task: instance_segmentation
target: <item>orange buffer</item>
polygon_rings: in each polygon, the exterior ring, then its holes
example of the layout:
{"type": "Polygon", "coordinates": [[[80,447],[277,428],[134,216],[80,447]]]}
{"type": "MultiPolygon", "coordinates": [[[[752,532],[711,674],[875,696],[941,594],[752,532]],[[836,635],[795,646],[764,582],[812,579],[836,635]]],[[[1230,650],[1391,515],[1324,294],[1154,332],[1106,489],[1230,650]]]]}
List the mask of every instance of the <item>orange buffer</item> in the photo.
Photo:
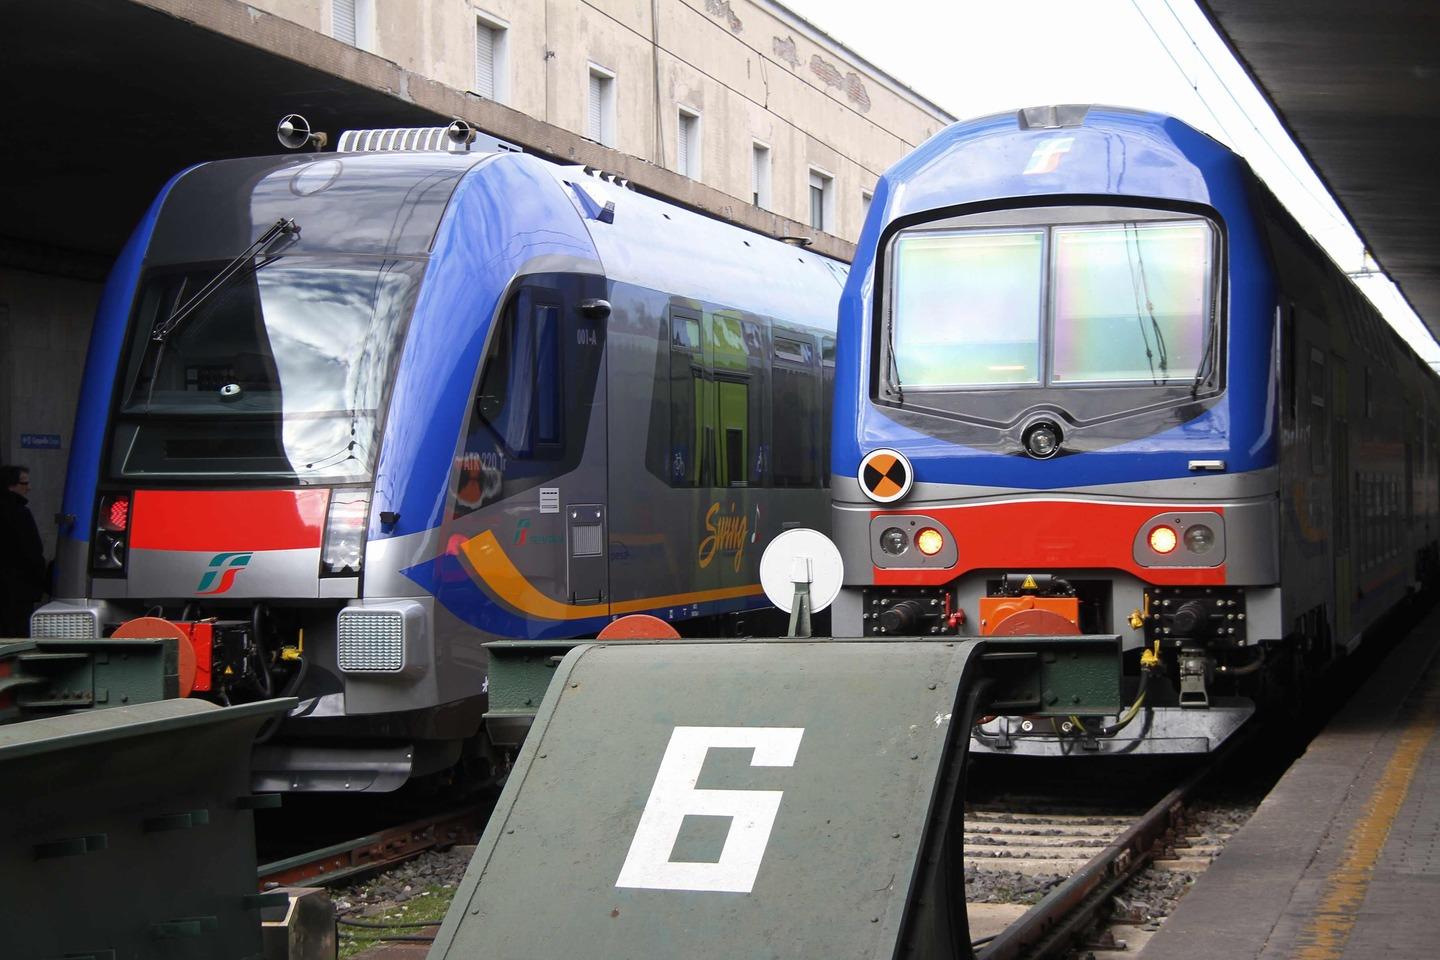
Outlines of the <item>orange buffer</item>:
{"type": "Polygon", "coordinates": [[[1015,596],[983,597],[979,600],[980,622],[980,635],[985,636],[1026,636],[1079,634],[1079,599],[1075,597],[1041,597],[1030,595],[1015,596]]]}

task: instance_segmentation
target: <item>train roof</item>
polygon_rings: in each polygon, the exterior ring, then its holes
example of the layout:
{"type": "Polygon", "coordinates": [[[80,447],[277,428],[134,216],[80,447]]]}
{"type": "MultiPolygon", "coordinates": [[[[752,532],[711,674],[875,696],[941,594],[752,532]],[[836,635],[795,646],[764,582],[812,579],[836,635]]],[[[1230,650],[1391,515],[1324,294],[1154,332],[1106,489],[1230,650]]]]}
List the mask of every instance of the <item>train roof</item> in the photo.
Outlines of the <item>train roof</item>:
{"type": "Polygon", "coordinates": [[[1234,178],[1244,167],[1243,161],[1225,146],[1174,117],[1152,112],[1098,105],[1065,105],[1030,108],[960,122],[942,130],[888,170],[878,182],[874,203],[884,224],[932,210],[991,201],[1059,195],[1132,196],[1221,206],[1233,196],[1234,178]]]}
{"type": "MultiPolygon", "coordinates": [[[[529,168],[532,180],[554,183],[584,224],[608,278],[661,290],[682,291],[687,297],[834,330],[834,304],[845,281],[846,265],[812,252],[636,192],[581,167],[557,164],[528,154],[509,151],[379,150],[372,152],[300,154],[224,160],[198,165],[180,176],[167,197],[146,258],[152,264],[229,259],[278,218],[294,217],[302,228],[292,252],[309,253],[330,250],[405,256],[426,254],[461,182],[469,178],[487,181],[486,167],[514,164],[529,168]]],[[[496,170],[494,190],[514,189],[514,184],[496,170]]]]}
{"type": "MultiPolygon", "coordinates": [[[[609,279],[663,290],[684,291],[688,297],[833,330],[836,322],[834,306],[846,278],[846,265],[799,247],[753,232],[637,192],[587,172],[586,168],[556,165],[529,158],[544,165],[580,210],[609,279]]],[[[517,153],[498,162],[524,162],[517,153]]]]}
{"type": "Polygon", "coordinates": [[[424,255],[432,245],[437,227],[463,175],[493,154],[392,152],[343,154],[325,153],[255,157],[215,161],[192,167],[177,177],[166,198],[145,258],[150,264],[227,260],[245,249],[278,218],[294,218],[301,233],[288,249],[296,254],[335,251],[402,256],[424,255]]]}

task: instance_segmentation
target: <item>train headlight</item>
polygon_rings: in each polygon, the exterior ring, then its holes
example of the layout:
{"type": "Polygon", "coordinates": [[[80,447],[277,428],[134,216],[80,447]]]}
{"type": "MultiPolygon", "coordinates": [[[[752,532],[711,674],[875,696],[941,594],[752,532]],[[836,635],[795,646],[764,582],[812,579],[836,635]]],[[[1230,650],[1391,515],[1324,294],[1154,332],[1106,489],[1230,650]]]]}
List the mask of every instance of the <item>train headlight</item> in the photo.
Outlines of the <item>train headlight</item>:
{"type": "Polygon", "coordinates": [[[917,547],[925,556],[933,556],[937,554],[943,549],[945,541],[940,531],[932,527],[927,527],[916,533],[915,542],[917,547]]]}
{"type": "Polygon", "coordinates": [[[909,548],[909,538],[906,532],[896,527],[890,527],[881,534],[880,543],[882,550],[889,555],[898,556],[904,553],[909,548]]]}
{"type": "Polygon", "coordinates": [[[338,488],[331,491],[322,556],[322,576],[357,575],[362,567],[369,507],[369,491],[365,489],[352,489],[338,488]]]}
{"type": "Polygon", "coordinates": [[[128,533],[131,505],[130,493],[102,495],[99,503],[98,520],[92,548],[92,569],[97,572],[117,573],[124,570],[128,545],[128,533]]]}
{"type": "Polygon", "coordinates": [[[1058,452],[1062,435],[1057,424],[1047,421],[1042,421],[1028,427],[1021,439],[1028,453],[1036,459],[1048,459],[1058,452]]]}
{"type": "Polygon", "coordinates": [[[1174,528],[1167,525],[1153,527],[1148,534],[1148,541],[1152,550],[1161,555],[1167,555],[1174,551],[1178,544],[1178,537],[1174,528]]]}
{"type": "Polygon", "coordinates": [[[1216,539],[1214,531],[1208,526],[1204,524],[1195,524],[1188,527],[1185,531],[1183,538],[1186,548],[1190,551],[1197,554],[1203,554],[1207,552],[1214,546],[1216,539]]]}

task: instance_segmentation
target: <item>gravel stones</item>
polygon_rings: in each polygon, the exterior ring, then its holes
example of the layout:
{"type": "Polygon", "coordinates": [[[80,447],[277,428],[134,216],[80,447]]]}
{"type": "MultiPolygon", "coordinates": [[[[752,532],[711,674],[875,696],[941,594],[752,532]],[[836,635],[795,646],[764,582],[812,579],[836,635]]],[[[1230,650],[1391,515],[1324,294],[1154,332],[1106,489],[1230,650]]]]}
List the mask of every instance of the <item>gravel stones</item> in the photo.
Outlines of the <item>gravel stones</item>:
{"type": "Polygon", "coordinates": [[[382,914],[394,907],[405,903],[427,889],[434,887],[453,891],[461,882],[474,850],[474,846],[458,846],[445,850],[430,850],[411,860],[353,884],[339,888],[333,894],[337,912],[341,916],[364,917],[382,914]]]}

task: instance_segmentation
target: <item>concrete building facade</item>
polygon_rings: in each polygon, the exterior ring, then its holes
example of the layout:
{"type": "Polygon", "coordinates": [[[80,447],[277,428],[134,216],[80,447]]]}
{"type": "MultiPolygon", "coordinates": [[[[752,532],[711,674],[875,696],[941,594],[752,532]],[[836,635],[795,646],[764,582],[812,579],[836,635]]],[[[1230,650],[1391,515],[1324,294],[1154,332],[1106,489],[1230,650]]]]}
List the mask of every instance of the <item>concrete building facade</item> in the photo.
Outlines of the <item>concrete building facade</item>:
{"type": "Polygon", "coordinates": [[[728,195],[852,242],[859,234],[869,195],[880,172],[954,119],[935,105],[771,0],[250,0],[253,6],[363,49],[413,72],[714,187],[728,195]]]}

